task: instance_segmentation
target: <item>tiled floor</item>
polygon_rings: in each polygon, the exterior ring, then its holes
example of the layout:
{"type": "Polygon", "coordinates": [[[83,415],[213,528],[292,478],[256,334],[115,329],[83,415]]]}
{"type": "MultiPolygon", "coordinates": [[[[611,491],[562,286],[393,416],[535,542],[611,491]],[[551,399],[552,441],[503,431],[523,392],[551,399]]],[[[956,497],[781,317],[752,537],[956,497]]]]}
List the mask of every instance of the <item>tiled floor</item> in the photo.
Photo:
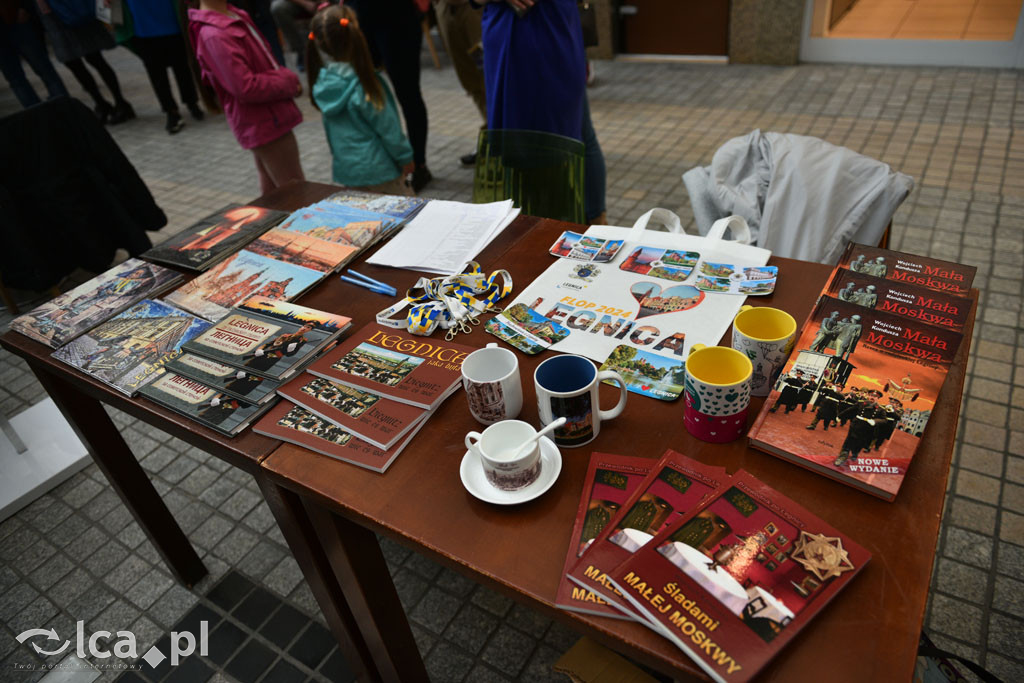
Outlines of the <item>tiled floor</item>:
{"type": "Polygon", "coordinates": [[[828,37],[837,38],[926,40],[983,40],[1006,41],[1012,40],[1021,6],[1021,0],[858,0],[828,33],[828,37]]]}
{"type": "MultiPolygon", "coordinates": [[[[982,305],[973,342],[961,422],[925,627],[936,642],[976,660],[1008,681],[1024,680],[1024,356],[1021,310],[1024,278],[1024,136],[1024,77],[1017,71],[817,65],[778,67],[597,63],[598,83],[590,92],[594,121],[608,160],[608,218],[621,226],[655,205],[672,209],[693,223],[680,173],[707,162],[721,142],[755,128],[814,135],[881,159],[916,178],[917,186],[895,218],[894,247],[978,265],[982,305]]],[[[252,601],[279,600],[319,624],[315,603],[250,477],[123,414],[114,418],[212,574],[192,591],[177,585],[99,471],[91,466],[0,525],[0,681],[33,681],[43,675],[14,669],[14,664],[39,663],[41,658],[13,637],[28,628],[53,626],[61,635],[73,633],[77,619],[89,630],[132,630],[143,653],[202,604],[237,629],[270,668],[283,661],[305,675],[326,676],[325,663],[309,664],[265,634],[266,625],[248,627],[238,608],[218,607],[213,595],[223,577],[246,576],[254,585],[252,601]]],[[[576,640],[572,632],[387,540],[383,547],[433,680],[566,680],[550,673],[550,664],[576,640]]],[[[220,117],[211,117],[170,138],[137,59],[121,49],[109,54],[140,117],[110,130],[169,216],[168,234],[230,201],[244,201],[258,194],[251,158],[239,149],[220,117]]],[[[456,159],[473,148],[479,118],[448,67],[435,72],[424,53],[423,87],[431,122],[428,159],[435,178],[426,196],[469,200],[472,173],[459,167],[456,159]]],[[[44,395],[22,362],[0,351],[0,410],[10,416],[44,395]]],[[[302,101],[307,120],[297,131],[308,178],[328,181],[330,161],[317,114],[302,101]]],[[[204,661],[218,681],[232,680],[230,650],[204,661]]],[[[9,90],[0,88],[0,116],[18,108],[9,90]]],[[[101,680],[110,681],[121,673],[107,670],[101,680]]]]}

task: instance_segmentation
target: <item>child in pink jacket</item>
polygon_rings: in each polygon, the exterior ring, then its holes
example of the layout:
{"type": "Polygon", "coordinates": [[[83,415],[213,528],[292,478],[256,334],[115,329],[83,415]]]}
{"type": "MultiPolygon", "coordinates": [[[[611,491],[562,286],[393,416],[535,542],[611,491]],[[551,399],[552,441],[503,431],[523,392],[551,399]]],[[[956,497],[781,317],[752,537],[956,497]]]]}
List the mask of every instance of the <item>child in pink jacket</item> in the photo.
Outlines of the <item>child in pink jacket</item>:
{"type": "Polygon", "coordinates": [[[201,73],[202,84],[207,91],[211,87],[225,113],[230,127],[243,148],[252,150],[259,176],[261,192],[266,193],[292,180],[304,180],[296,138],[292,130],[303,119],[293,99],[303,92],[298,77],[275,61],[266,42],[246,12],[228,4],[226,0],[200,0],[197,8],[188,9],[189,33],[201,73]]]}

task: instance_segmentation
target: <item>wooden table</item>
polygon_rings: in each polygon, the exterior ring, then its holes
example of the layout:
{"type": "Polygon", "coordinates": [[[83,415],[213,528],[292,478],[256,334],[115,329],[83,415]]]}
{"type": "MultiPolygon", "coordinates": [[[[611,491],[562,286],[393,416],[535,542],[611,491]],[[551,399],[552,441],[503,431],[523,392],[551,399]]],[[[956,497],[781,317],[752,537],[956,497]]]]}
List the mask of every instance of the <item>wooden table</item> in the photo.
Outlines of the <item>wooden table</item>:
{"type": "MultiPolygon", "coordinates": [[[[57,405],[125,504],[159,552],[176,578],[189,587],[208,573],[101,404],[106,403],[259,477],[259,464],[280,442],[254,433],[249,430],[234,438],[228,438],[149,401],[129,398],[92,378],[51,357],[52,349],[16,332],[7,332],[0,337],[0,346],[23,358],[57,405]]],[[[308,183],[284,188],[253,203],[290,211],[309,204],[338,189],[332,186],[308,183]]]]}
{"type": "MultiPolygon", "coordinates": [[[[458,468],[464,453],[463,434],[480,426],[471,417],[461,392],[448,400],[383,476],[285,444],[261,463],[272,483],[264,483],[265,492],[288,499],[293,518],[283,522],[296,528],[313,528],[342,591],[341,599],[321,604],[329,616],[335,611],[357,623],[360,649],[371,654],[363,667],[386,680],[418,680],[426,676],[412,636],[372,531],[381,533],[667,674],[683,679],[704,677],[679,650],[641,625],[581,615],[556,609],[553,603],[591,450],[656,458],[670,447],[705,463],[746,470],[810,509],[869,549],[874,560],[769,666],[762,680],[910,680],[923,618],[955,434],[974,313],[969,329],[896,503],[887,503],[748,447],[745,439],[726,445],[706,444],[690,436],[683,427],[681,402],[665,403],[631,394],[624,415],[603,425],[599,439],[579,449],[563,449],[563,471],[552,490],[533,502],[510,508],[482,503],[463,489],[458,468]]],[[[546,251],[568,224],[543,219],[520,219],[478,258],[485,269],[507,268],[520,290],[551,263],[546,251]]],[[[773,257],[771,263],[781,268],[777,293],[753,302],[785,309],[801,321],[807,316],[832,267],[773,257]]],[[[386,300],[339,285],[319,290],[302,303],[352,316],[358,323],[367,322],[386,300]]],[[[521,419],[538,425],[532,371],[550,352],[531,357],[518,353],[525,398],[521,419]]],[[[414,282],[416,274],[361,265],[359,271],[402,288],[414,282]]],[[[480,347],[493,339],[479,329],[457,341],[480,347]]],[[[613,389],[602,386],[606,406],[613,401],[613,389]]],[[[762,401],[755,399],[751,421],[762,401]]]]}
{"type": "MultiPolygon", "coordinates": [[[[765,671],[764,680],[909,680],[926,600],[954,438],[968,348],[963,344],[932,417],[931,424],[896,503],[886,503],[747,447],[743,441],[725,445],[706,444],[689,437],[682,425],[682,406],[631,395],[624,415],[603,425],[599,439],[579,449],[563,449],[563,472],[549,493],[530,503],[509,509],[481,503],[462,488],[459,477],[463,433],[480,427],[470,416],[461,392],[443,405],[384,476],[287,445],[247,431],[231,440],[142,399],[129,399],[50,357],[50,349],[16,333],[5,333],[0,344],[27,361],[176,576],[188,586],[206,574],[201,562],[104,410],[105,402],[254,474],[343,651],[360,680],[424,680],[427,676],[374,533],[382,533],[665,673],[681,678],[704,678],[680,651],[640,625],[583,616],[555,609],[553,601],[591,449],[657,458],[668,446],[704,462],[746,469],[850,535],[872,552],[874,560],[765,671]]],[[[569,224],[522,216],[478,257],[484,268],[507,267],[520,290],[548,266],[547,248],[569,224]]],[[[754,303],[781,307],[803,320],[830,270],[827,266],[773,258],[781,273],[777,292],[754,303]]],[[[391,301],[331,277],[300,299],[302,304],[352,316],[360,326],[391,301]]],[[[254,203],[287,211],[307,205],[335,190],[330,186],[307,183],[283,188],[254,203]]],[[[537,424],[531,371],[548,353],[530,358],[519,354],[524,390],[523,419],[537,424]]],[[[360,271],[403,289],[415,282],[418,274],[359,265],[360,271]]],[[[480,347],[492,338],[478,330],[458,341],[480,347]]]]}

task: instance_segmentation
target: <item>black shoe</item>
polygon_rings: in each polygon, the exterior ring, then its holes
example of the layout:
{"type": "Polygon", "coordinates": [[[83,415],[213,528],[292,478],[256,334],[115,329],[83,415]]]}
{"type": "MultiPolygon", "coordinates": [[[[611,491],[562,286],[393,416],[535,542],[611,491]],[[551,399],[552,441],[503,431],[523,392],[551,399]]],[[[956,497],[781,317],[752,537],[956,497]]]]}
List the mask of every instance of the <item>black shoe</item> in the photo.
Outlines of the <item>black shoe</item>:
{"type": "Polygon", "coordinates": [[[470,154],[464,155],[460,157],[460,164],[464,167],[474,167],[476,164],[477,155],[475,152],[470,154]]]}
{"type": "Polygon", "coordinates": [[[114,105],[113,109],[109,118],[108,123],[114,125],[121,123],[130,119],[134,119],[136,115],[131,105],[127,101],[124,100],[114,105]]]}
{"type": "Polygon", "coordinates": [[[411,175],[410,184],[414,192],[418,194],[433,178],[433,177],[428,168],[424,165],[416,165],[412,174],[411,175]]]}
{"type": "Polygon", "coordinates": [[[110,120],[112,114],[115,108],[109,103],[105,101],[102,101],[94,106],[94,112],[101,124],[107,124],[110,120]]]}
{"type": "Polygon", "coordinates": [[[166,131],[170,134],[173,135],[181,131],[185,125],[185,124],[179,112],[175,111],[167,114],[167,119],[165,127],[166,131]]]}
{"type": "Polygon", "coordinates": [[[202,121],[205,117],[204,113],[197,103],[192,103],[187,105],[187,107],[193,120],[198,121],[202,121]]]}

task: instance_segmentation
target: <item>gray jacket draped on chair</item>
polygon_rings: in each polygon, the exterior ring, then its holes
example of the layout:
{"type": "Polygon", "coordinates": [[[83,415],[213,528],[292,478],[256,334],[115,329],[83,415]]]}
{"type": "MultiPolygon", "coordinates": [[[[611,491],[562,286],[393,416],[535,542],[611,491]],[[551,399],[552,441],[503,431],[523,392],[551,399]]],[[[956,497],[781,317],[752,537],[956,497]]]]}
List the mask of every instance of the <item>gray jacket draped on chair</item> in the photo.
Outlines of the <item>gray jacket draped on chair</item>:
{"type": "Polygon", "coordinates": [[[890,169],[887,164],[812,137],[755,130],[749,134],[729,140],[717,150],[710,166],[694,168],[683,175],[700,233],[705,235],[715,220],[734,214],[744,217],[755,236],[755,244],[781,256],[825,263],[835,263],[848,241],[876,245],[896,210],[913,188],[913,178],[890,169]]]}

